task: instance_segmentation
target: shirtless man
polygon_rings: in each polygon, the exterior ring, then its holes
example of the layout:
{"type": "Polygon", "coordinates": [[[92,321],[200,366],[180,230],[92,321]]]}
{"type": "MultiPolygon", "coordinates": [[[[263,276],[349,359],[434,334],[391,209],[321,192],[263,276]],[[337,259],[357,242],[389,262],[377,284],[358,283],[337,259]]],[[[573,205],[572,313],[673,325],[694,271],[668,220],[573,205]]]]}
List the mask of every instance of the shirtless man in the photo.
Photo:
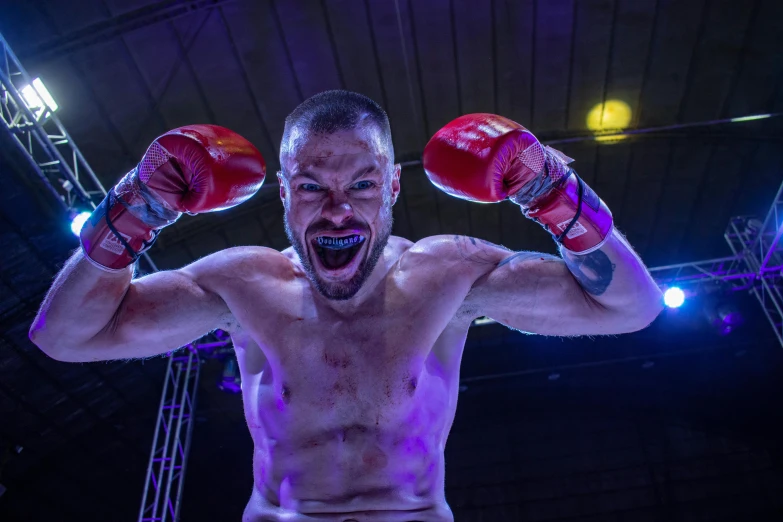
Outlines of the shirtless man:
{"type": "Polygon", "coordinates": [[[243,521],[405,522],[454,520],[444,494],[444,449],[457,404],[460,359],[469,326],[474,318],[486,315],[512,328],[547,335],[617,334],[645,328],[662,309],[660,292],[638,256],[614,227],[607,207],[567,166],[568,158],[541,145],[520,125],[495,115],[464,115],[437,133],[424,150],[426,175],[440,188],[460,197],[481,201],[511,200],[555,235],[563,258],[538,253],[514,252],[472,237],[436,236],[415,243],[391,235],[392,209],[400,190],[400,165],[395,165],[388,120],[381,107],[362,95],[334,90],[307,99],[287,119],[280,150],[280,196],[284,204],[286,230],[292,247],[280,252],[260,246],[228,248],[181,268],[132,279],[131,263],[162,228],[185,212],[193,213],[223,208],[243,201],[259,188],[264,172],[263,160],[249,143],[230,131],[209,126],[190,126],[159,137],[137,167],[120,182],[82,230],[82,249],[73,255],[54,282],[30,331],[30,339],[54,359],[79,362],[142,357],[165,353],[218,328],[230,331],[241,371],[244,411],[254,443],[254,487],[243,521]]]}

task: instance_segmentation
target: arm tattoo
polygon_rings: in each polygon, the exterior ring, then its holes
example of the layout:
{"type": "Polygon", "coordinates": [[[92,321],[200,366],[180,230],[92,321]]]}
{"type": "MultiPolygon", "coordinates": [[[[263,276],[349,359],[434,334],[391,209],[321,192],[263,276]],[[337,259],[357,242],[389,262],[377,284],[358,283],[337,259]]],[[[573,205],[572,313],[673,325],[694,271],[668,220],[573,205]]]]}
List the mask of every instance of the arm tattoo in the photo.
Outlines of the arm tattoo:
{"type": "Polygon", "coordinates": [[[597,250],[593,252],[585,255],[580,255],[564,254],[563,258],[566,264],[583,289],[592,295],[599,296],[605,292],[612,280],[614,270],[616,266],[602,250],[597,250]]]}
{"type": "Polygon", "coordinates": [[[480,239],[464,236],[454,236],[454,240],[463,259],[474,262],[492,265],[498,268],[508,264],[535,259],[543,261],[552,261],[561,262],[560,258],[551,255],[538,252],[524,251],[515,252],[501,245],[497,245],[493,243],[480,239]],[[498,249],[508,252],[508,256],[498,262],[498,249]]]}
{"type": "Polygon", "coordinates": [[[500,267],[518,260],[523,261],[535,258],[539,258],[541,260],[557,260],[554,256],[537,252],[523,251],[519,251],[502,260],[497,266],[500,267]]]}
{"type": "Polygon", "coordinates": [[[454,240],[463,259],[479,263],[490,264],[494,265],[496,262],[491,255],[484,251],[482,245],[495,248],[506,248],[483,240],[465,236],[461,236],[455,235],[454,240]]]}

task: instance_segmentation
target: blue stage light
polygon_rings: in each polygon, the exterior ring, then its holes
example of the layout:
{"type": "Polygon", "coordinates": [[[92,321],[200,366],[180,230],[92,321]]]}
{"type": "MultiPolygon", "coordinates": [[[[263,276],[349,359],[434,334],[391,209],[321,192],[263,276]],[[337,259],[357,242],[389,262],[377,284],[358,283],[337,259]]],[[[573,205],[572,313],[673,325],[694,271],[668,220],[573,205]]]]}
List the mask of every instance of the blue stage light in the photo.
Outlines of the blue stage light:
{"type": "Polygon", "coordinates": [[[677,308],[681,306],[684,302],[685,298],[684,292],[678,287],[670,287],[665,291],[664,296],[664,302],[668,308],[677,308]]]}
{"type": "Polygon", "coordinates": [[[71,232],[78,237],[82,228],[84,224],[90,216],[92,214],[89,212],[81,212],[72,219],[71,226],[71,232]]]}

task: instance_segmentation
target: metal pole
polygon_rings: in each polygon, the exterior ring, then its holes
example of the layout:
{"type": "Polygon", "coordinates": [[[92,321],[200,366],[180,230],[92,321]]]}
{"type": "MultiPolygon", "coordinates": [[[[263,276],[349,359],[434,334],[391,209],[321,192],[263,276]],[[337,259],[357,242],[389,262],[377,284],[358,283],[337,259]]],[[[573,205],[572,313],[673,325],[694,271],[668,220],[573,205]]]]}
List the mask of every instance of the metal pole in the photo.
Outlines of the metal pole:
{"type": "Polygon", "coordinates": [[[181,467],[179,480],[176,495],[174,517],[174,522],[178,522],[180,512],[182,495],[183,495],[186,466],[189,454],[194,426],[194,421],[193,416],[196,409],[196,398],[200,373],[200,361],[198,358],[198,353],[194,347],[196,354],[196,366],[192,396],[189,408],[189,416],[181,467]]]}
{"type": "MultiPolygon", "coordinates": [[[[776,194],[770,209],[765,217],[764,221],[757,237],[750,246],[750,250],[755,250],[757,246],[761,243],[765,231],[771,220],[777,217],[777,204],[783,200],[783,184],[782,182],[776,194]]],[[[775,225],[777,232],[775,238],[775,243],[773,243],[773,248],[780,235],[780,229],[781,223],[776,222],[775,225]]]]}
{"type": "MultiPolygon", "coordinates": [[[[150,483],[153,471],[153,464],[155,456],[160,429],[161,422],[156,422],[156,426],[154,431],[152,447],[150,453],[150,459],[148,464],[141,506],[138,521],[140,522],[144,519],[146,502],[149,490],[150,483]]],[[[172,358],[169,358],[166,371],[167,378],[164,381],[163,389],[159,406],[158,411],[157,419],[162,419],[166,396],[169,382],[168,375],[171,370],[172,362],[172,358]]],[[[153,517],[156,515],[153,512],[153,517]]]]}
{"type": "Polygon", "coordinates": [[[11,140],[27,160],[32,169],[44,185],[66,212],[69,210],[68,206],[59,194],[55,190],[32,157],[28,153],[20,141],[15,136],[11,135],[11,140]]]}
{"type": "MultiPolygon", "coordinates": [[[[158,509],[163,478],[166,463],[168,460],[168,450],[171,433],[171,429],[173,417],[173,407],[170,403],[168,418],[164,428],[166,432],[161,456],[156,459],[161,463],[158,469],[158,477],[156,485],[156,493],[153,505],[153,512],[156,520],[160,520],[158,517],[158,509]]],[[[175,362],[176,370],[173,377],[174,383],[172,395],[174,401],[178,392],[181,373],[181,362],[175,362]]]]}
{"type": "MultiPolygon", "coordinates": [[[[175,409],[179,412],[176,418],[176,427],[174,433],[173,443],[171,447],[171,454],[168,471],[168,477],[166,482],[165,499],[166,504],[161,514],[161,522],[166,522],[166,518],[167,512],[171,514],[173,520],[174,510],[170,499],[171,489],[171,485],[174,478],[174,473],[176,466],[178,451],[179,440],[182,425],[184,401],[187,395],[187,384],[193,359],[193,353],[189,348],[184,385],[182,388],[182,397],[176,397],[177,401],[177,405],[172,405],[172,413],[175,409]]],[[[179,364],[181,369],[181,361],[179,364]]]]}

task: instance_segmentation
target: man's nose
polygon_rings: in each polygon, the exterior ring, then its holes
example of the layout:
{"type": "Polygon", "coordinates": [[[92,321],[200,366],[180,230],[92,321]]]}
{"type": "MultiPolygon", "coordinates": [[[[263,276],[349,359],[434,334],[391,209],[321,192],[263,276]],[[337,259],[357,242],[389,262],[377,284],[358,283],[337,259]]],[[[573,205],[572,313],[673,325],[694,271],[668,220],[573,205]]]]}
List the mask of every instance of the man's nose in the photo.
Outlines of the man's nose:
{"type": "Polygon", "coordinates": [[[353,210],[346,195],[342,193],[333,191],[329,191],[328,197],[322,209],[322,217],[337,225],[341,225],[349,220],[353,217],[353,210]]]}

